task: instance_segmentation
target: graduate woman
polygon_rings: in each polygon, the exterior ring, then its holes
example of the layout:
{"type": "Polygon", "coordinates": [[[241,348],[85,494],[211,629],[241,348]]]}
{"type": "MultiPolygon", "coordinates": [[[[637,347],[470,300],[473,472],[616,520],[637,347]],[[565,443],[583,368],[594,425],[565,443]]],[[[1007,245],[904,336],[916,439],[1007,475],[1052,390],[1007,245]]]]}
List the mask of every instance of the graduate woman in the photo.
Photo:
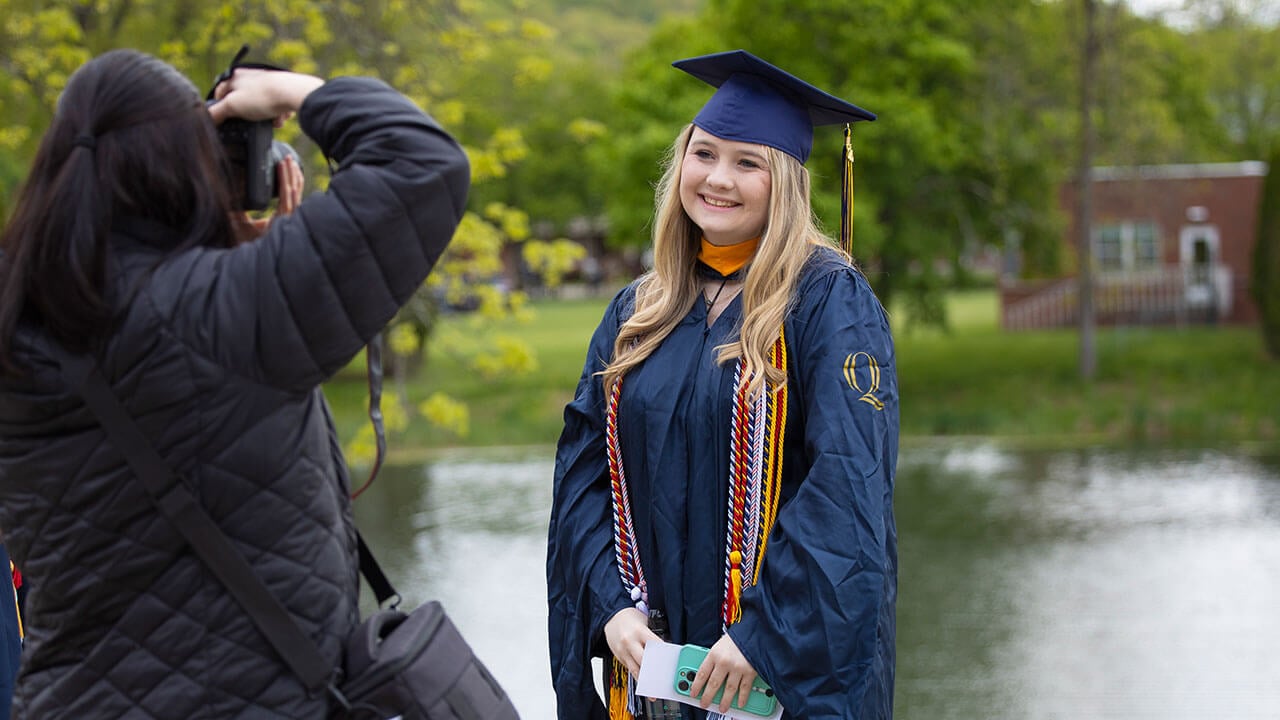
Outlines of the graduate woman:
{"type": "MultiPolygon", "coordinates": [[[[625,718],[646,711],[629,686],[639,670],[645,644],[658,640],[711,648],[689,692],[714,713],[746,701],[756,677],[768,682],[789,718],[889,718],[892,711],[897,560],[892,498],[898,435],[898,397],[893,344],[885,311],[857,268],[814,223],[806,168],[815,125],[871,120],[875,117],[741,50],[678,61],[675,66],[719,89],[680,135],[657,193],[654,234],[655,269],[616,295],[592,339],[575,399],[568,406],[557,454],[548,556],[550,654],[560,719],[625,718]],[[604,657],[604,701],[593,683],[592,657],[604,657]]],[[[684,705],[684,718],[703,717],[703,710],[684,705]]]]}

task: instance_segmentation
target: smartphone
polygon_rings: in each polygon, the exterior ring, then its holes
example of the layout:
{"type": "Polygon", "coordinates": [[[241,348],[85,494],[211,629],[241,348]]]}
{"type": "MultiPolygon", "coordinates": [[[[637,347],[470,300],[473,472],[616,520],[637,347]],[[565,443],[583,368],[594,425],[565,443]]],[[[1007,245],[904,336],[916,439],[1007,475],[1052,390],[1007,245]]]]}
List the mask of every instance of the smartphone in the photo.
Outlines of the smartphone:
{"type": "MultiPolygon", "coordinates": [[[[708,652],[706,648],[686,643],[681,649],[678,655],[674,687],[677,693],[691,697],[690,692],[698,670],[708,652]]],[[[776,705],[776,699],[770,686],[758,675],[754,681],[746,706],[739,705],[736,696],[731,706],[735,709],[766,717],[774,712],[776,705]]],[[[718,705],[724,692],[722,687],[712,701],[713,706],[718,705]]]]}

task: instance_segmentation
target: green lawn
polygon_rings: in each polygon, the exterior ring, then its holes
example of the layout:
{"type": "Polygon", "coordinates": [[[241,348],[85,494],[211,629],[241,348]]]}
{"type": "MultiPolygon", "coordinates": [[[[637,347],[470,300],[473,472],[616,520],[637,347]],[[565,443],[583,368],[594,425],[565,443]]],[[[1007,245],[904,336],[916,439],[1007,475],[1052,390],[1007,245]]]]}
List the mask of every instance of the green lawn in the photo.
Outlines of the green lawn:
{"type": "MultiPolygon", "coordinates": [[[[896,312],[891,313],[895,328],[903,442],[938,436],[984,436],[1029,445],[1130,444],[1280,444],[1280,364],[1266,359],[1256,328],[1102,328],[1098,335],[1098,375],[1091,384],[1079,380],[1077,335],[1071,330],[1007,333],[998,330],[996,294],[990,290],[955,293],[948,298],[949,330],[914,327],[896,312]]],[[[562,406],[571,398],[582,367],[586,345],[608,299],[538,302],[534,319],[526,324],[508,322],[502,329],[527,341],[536,350],[537,368],[524,375],[485,379],[436,346],[424,368],[407,384],[406,393],[417,401],[440,389],[470,406],[470,432],[465,438],[452,437],[418,418],[390,444],[397,449],[554,443],[560,430],[562,406]]],[[[364,376],[349,371],[325,387],[345,438],[363,421],[364,376]]],[[[463,344],[474,341],[465,316],[453,316],[442,336],[463,344]]]]}
{"type": "MultiPolygon", "coordinates": [[[[405,394],[415,403],[440,390],[468,404],[470,416],[469,433],[463,438],[433,427],[421,417],[415,418],[408,429],[388,444],[416,450],[460,445],[477,446],[551,444],[558,438],[564,405],[571,399],[584,362],[587,343],[607,304],[607,299],[536,302],[531,322],[508,320],[491,325],[487,333],[506,333],[526,341],[535,352],[536,367],[526,374],[483,377],[449,350],[456,346],[478,346],[480,334],[470,326],[477,319],[463,314],[447,317],[425,364],[405,386],[405,394]]],[[[358,358],[349,369],[324,387],[344,439],[352,436],[358,426],[367,422],[364,416],[367,395],[362,358],[358,358]]],[[[387,381],[387,401],[395,394],[393,382],[387,381]]]]}

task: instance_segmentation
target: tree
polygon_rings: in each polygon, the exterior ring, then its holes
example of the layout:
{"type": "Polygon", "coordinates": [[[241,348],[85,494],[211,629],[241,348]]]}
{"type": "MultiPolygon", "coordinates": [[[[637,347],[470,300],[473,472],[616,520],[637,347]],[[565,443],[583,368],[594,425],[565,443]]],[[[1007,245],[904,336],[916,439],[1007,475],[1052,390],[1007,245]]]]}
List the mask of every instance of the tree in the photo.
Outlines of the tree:
{"type": "Polygon", "coordinates": [[[1214,80],[1204,89],[1211,115],[1226,137],[1233,159],[1262,159],[1280,139],[1280,23],[1273,4],[1224,0],[1204,0],[1192,3],[1202,28],[1188,37],[1207,73],[1214,80]],[[1264,10],[1268,7],[1273,11],[1269,16],[1264,10]]]}
{"type": "Polygon", "coordinates": [[[1076,238],[1080,261],[1078,273],[1078,298],[1080,337],[1080,376],[1089,381],[1096,373],[1095,320],[1092,275],[1092,172],[1095,139],[1093,126],[1094,94],[1100,45],[1098,36],[1096,0],[1081,0],[1084,19],[1081,42],[1081,75],[1079,102],[1080,123],[1077,174],[1076,238]]]}
{"type": "Polygon", "coordinates": [[[690,121],[705,97],[698,87],[699,83],[671,67],[670,62],[685,54],[694,55],[724,48],[716,39],[715,29],[693,18],[679,17],[661,21],[649,37],[649,41],[630,53],[609,90],[606,116],[602,120],[607,132],[588,149],[586,171],[603,196],[610,231],[608,242],[614,247],[648,247],[655,188],[661,173],[661,163],[680,129],[690,121]]]}
{"type": "MultiPolygon", "coordinates": [[[[970,212],[980,201],[974,189],[984,184],[973,171],[977,166],[967,91],[976,85],[981,67],[975,46],[968,41],[969,24],[954,3],[937,0],[862,0],[847,3],[828,0],[711,0],[710,13],[723,16],[730,45],[751,47],[815,84],[878,113],[879,121],[855,125],[854,138],[858,174],[857,257],[884,302],[891,303],[901,295],[918,319],[942,323],[941,304],[934,301],[943,282],[936,272],[941,266],[954,270],[964,249],[968,220],[989,215],[970,212]]],[[[827,227],[837,227],[839,202],[839,129],[819,129],[810,166],[815,178],[815,207],[827,227]]],[[[963,10],[982,13],[981,3],[963,10]]]]}
{"type": "MultiPolygon", "coordinates": [[[[58,94],[72,71],[89,58],[113,47],[127,46],[150,52],[174,64],[199,84],[210,82],[244,42],[252,46],[251,58],[321,75],[364,74],[382,77],[427,109],[460,138],[471,159],[476,194],[483,197],[486,185],[501,180],[527,156],[517,95],[507,107],[495,101],[523,83],[544,83],[554,74],[540,59],[554,43],[553,32],[535,22],[508,20],[513,14],[492,3],[481,6],[438,0],[411,3],[401,0],[324,3],[265,0],[135,0],[115,2],[92,0],[0,0],[0,111],[0,207],[6,206],[54,110],[58,94]]],[[[500,269],[497,259],[503,242],[527,238],[528,217],[514,204],[488,202],[468,213],[438,269],[391,333],[388,347],[396,353],[420,356],[433,328],[434,307],[451,293],[474,292],[481,302],[480,320],[524,311],[521,295],[503,295],[485,281],[500,269]]],[[[530,366],[529,352],[516,338],[491,336],[485,344],[468,344],[473,350],[466,359],[479,372],[518,372],[530,366]]],[[[326,162],[294,125],[281,133],[303,153],[309,186],[324,186],[326,162]]],[[[443,395],[421,409],[432,420],[448,419],[459,429],[458,411],[443,395]]],[[[478,319],[471,333],[485,338],[491,326],[478,319]]],[[[388,426],[395,425],[396,408],[387,407],[388,426]]],[[[551,257],[565,253],[563,246],[551,246],[551,257]]]]}
{"type": "Polygon", "coordinates": [[[1280,144],[1269,156],[1269,168],[1262,192],[1256,241],[1253,254],[1253,271],[1251,292],[1260,312],[1261,318],[1260,328],[1266,349],[1272,358],[1280,360],[1280,144]]]}

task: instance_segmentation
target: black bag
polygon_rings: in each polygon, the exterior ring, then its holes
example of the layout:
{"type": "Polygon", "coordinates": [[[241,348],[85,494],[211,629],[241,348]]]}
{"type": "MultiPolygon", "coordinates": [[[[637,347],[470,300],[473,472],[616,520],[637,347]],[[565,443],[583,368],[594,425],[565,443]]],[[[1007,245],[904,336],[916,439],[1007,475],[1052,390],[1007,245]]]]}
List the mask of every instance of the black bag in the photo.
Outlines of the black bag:
{"type": "Polygon", "coordinates": [[[458,718],[467,720],[514,719],[518,716],[500,686],[478,659],[439,603],[431,600],[408,615],[394,609],[380,610],[360,625],[348,639],[345,655],[345,677],[338,690],[350,707],[337,712],[338,717],[365,720],[389,718],[398,714],[407,720],[418,718],[458,718]]]}
{"type": "Polygon", "coordinates": [[[518,714],[504,691],[483,665],[438,602],[430,601],[408,614],[398,611],[399,598],[357,531],[360,568],[381,606],[394,597],[390,607],[377,612],[356,627],[345,644],[343,668],[328,667],[318,648],[253,572],[252,568],[145,437],[113,393],[90,356],[72,354],[54,343],[50,345],[70,386],[80,393],[160,509],[240,604],[281,657],[312,693],[329,693],[332,720],[518,720],[518,714]]]}

